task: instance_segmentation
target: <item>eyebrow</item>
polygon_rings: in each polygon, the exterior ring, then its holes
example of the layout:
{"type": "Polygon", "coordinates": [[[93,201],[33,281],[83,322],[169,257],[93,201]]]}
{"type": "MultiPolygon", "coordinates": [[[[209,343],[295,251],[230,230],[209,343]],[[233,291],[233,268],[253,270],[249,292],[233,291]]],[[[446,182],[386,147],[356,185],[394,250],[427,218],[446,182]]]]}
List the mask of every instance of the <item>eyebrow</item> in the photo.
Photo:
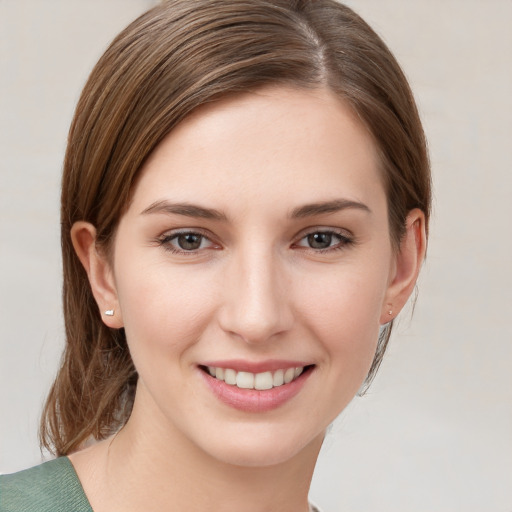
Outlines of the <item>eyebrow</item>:
{"type": "MultiPolygon", "coordinates": [[[[227,216],[222,212],[212,208],[208,208],[188,203],[172,203],[165,200],[161,200],[153,203],[148,207],[142,211],[142,215],[157,213],[171,215],[178,215],[190,217],[221,221],[227,221],[227,216]]],[[[338,199],[330,201],[307,204],[293,209],[290,215],[291,218],[304,218],[324,214],[334,213],[346,209],[357,209],[371,214],[370,208],[363,203],[357,201],[345,199],[338,199]]]]}
{"type": "Polygon", "coordinates": [[[223,221],[227,220],[226,215],[218,210],[199,206],[187,203],[171,203],[165,200],[160,200],[152,204],[142,212],[143,215],[147,214],[160,213],[171,215],[179,215],[183,216],[207,219],[223,221]]]}
{"type": "Polygon", "coordinates": [[[303,218],[317,215],[333,213],[347,209],[357,209],[371,214],[372,213],[369,207],[363,203],[357,201],[345,199],[338,199],[330,201],[314,203],[295,208],[291,213],[291,218],[303,218]]]}

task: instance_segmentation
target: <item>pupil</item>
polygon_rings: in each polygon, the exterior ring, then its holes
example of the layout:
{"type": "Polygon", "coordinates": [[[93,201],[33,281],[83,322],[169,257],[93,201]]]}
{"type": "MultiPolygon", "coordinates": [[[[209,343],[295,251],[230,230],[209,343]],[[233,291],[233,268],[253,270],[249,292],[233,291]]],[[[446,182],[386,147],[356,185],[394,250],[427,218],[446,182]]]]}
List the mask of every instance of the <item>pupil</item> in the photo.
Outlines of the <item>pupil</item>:
{"type": "Polygon", "coordinates": [[[323,249],[327,248],[331,245],[332,239],[332,235],[329,233],[315,233],[308,236],[308,242],[311,247],[317,249],[323,249]]]}
{"type": "Polygon", "coordinates": [[[182,250],[194,250],[199,248],[201,244],[202,239],[202,235],[192,234],[186,234],[178,236],[178,244],[182,250]]]}

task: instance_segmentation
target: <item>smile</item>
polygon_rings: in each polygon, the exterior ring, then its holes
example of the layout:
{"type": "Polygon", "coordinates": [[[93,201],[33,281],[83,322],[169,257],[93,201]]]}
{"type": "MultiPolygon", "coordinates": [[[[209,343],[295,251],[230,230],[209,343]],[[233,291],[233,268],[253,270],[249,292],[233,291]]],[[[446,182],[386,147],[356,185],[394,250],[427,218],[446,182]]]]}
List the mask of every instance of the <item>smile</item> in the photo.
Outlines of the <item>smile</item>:
{"type": "Polygon", "coordinates": [[[297,395],[306,384],[316,368],[315,364],[302,364],[297,361],[270,361],[255,363],[240,360],[236,361],[230,361],[216,362],[212,361],[198,366],[199,374],[209,390],[222,402],[232,408],[249,413],[261,413],[270,411],[283,406],[297,395]]]}
{"type": "Polygon", "coordinates": [[[268,390],[285,385],[290,383],[300,376],[304,372],[304,367],[294,367],[283,369],[279,369],[273,372],[269,371],[258,373],[254,373],[243,371],[237,371],[233,369],[208,366],[207,370],[210,375],[216,379],[222,381],[231,386],[235,386],[241,389],[268,390]]]}

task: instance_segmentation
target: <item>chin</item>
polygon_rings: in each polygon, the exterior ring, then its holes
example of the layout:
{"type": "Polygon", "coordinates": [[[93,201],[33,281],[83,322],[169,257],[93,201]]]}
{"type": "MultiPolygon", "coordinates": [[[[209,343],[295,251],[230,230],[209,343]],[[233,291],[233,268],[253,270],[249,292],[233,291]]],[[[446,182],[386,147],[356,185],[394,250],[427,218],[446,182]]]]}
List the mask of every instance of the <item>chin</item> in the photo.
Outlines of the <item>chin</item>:
{"type": "Polygon", "coordinates": [[[316,459],[325,435],[325,430],[315,433],[304,431],[290,433],[289,428],[283,427],[277,427],[281,430],[276,432],[276,426],[262,425],[254,425],[250,428],[244,427],[236,434],[226,436],[221,439],[209,438],[208,446],[203,445],[202,449],[212,457],[222,463],[242,467],[269,467],[284,464],[297,458],[310,457],[316,459]]]}

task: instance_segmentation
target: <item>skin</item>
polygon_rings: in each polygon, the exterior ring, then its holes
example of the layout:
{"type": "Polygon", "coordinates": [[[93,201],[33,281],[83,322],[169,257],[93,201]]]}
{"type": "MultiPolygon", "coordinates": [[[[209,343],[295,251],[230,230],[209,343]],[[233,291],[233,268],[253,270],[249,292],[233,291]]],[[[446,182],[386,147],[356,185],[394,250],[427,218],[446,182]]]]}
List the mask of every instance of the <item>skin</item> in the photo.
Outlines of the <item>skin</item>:
{"type": "Polygon", "coordinates": [[[386,199],[373,139],[347,106],[327,90],[267,89],[232,97],[198,110],[181,123],[156,149],[141,171],[130,206],[121,219],[110,259],[95,249],[95,226],[80,221],[71,230],[75,248],[86,269],[100,310],[115,309],[114,317],[102,317],[111,328],[124,327],[139,379],[133,415],[116,437],[70,456],[94,510],[207,510],[214,504],[217,511],[307,511],[307,492],[326,428],[353,398],[367,374],[375,352],[379,328],[399,313],[414,287],[425,249],[424,215],[418,209],[410,212],[400,249],[393,249],[389,235],[386,199]],[[263,413],[240,411],[219,401],[205,384],[198,364],[227,359],[258,362],[277,359],[296,360],[315,366],[298,394],[280,407],[263,413]],[[201,234],[199,249],[180,251],[177,231],[201,234]],[[163,203],[194,205],[216,211],[212,219],[167,207],[163,203]],[[311,247],[311,235],[322,232],[324,245],[311,247]],[[304,207],[329,203],[330,209],[304,207]]]}

